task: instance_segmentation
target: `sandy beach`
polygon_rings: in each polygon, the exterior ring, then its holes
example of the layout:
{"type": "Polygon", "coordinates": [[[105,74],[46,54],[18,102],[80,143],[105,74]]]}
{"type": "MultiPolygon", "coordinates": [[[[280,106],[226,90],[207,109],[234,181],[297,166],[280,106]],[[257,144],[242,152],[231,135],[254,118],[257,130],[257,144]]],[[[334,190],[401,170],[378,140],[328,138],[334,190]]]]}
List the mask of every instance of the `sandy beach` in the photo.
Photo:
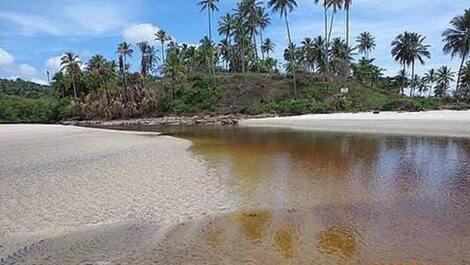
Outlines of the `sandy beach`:
{"type": "Polygon", "coordinates": [[[52,248],[61,258],[46,264],[79,264],[82,251],[88,251],[86,256],[92,256],[99,246],[102,255],[117,256],[125,250],[130,251],[134,248],[142,248],[147,242],[145,238],[159,232],[160,228],[168,224],[182,223],[192,218],[222,211],[230,206],[229,196],[224,193],[224,187],[219,185],[204,162],[192,156],[187,149],[191,145],[190,141],[149,133],[123,132],[54,125],[0,125],[0,264],[28,263],[20,258],[42,250],[39,260],[27,259],[34,264],[44,264],[43,258],[52,253],[46,250],[52,248]],[[152,232],[146,231],[145,227],[151,227],[152,232]],[[64,259],[65,252],[71,259],[64,259]]]}
{"type": "Polygon", "coordinates": [[[372,112],[362,113],[313,114],[299,116],[256,119],[249,119],[240,121],[240,126],[263,127],[277,127],[308,130],[342,132],[369,133],[392,134],[401,135],[470,137],[470,111],[456,111],[444,110],[442,111],[412,112],[382,112],[378,114],[373,114],[372,112]]]}

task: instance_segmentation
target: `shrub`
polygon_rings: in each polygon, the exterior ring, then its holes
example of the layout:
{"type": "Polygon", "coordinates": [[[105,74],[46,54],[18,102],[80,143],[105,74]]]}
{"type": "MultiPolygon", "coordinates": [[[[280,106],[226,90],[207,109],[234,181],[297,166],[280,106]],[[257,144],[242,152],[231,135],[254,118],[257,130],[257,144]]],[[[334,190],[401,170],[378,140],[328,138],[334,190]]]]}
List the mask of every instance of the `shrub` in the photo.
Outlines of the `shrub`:
{"type": "Polygon", "coordinates": [[[278,104],[278,111],[283,114],[295,114],[293,115],[303,114],[311,112],[313,108],[313,104],[312,101],[304,99],[298,100],[300,99],[295,99],[291,100],[287,100],[283,101],[278,104]]]}

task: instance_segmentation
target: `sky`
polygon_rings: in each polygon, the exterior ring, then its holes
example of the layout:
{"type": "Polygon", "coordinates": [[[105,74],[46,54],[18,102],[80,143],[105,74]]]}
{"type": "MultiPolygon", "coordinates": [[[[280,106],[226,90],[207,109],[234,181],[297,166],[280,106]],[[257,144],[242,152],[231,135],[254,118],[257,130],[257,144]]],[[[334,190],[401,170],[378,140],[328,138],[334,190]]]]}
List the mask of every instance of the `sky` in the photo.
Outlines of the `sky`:
{"type": "MultiPolygon", "coordinates": [[[[54,73],[60,70],[60,57],[66,52],[71,51],[79,55],[84,63],[95,54],[100,54],[109,59],[116,59],[117,44],[123,40],[134,44],[143,40],[153,41],[153,33],[160,29],[169,32],[178,43],[198,43],[202,36],[207,35],[208,25],[206,13],[201,12],[196,0],[10,0],[0,0],[0,78],[19,78],[45,84],[47,80],[46,70],[54,73]]],[[[456,70],[459,64],[458,58],[452,59],[442,53],[441,34],[448,26],[451,19],[470,7],[470,0],[353,0],[351,11],[351,36],[353,40],[361,32],[370,31],[376,38],[377,48],[371,56],[375,58],[378,65],[386,70],[386,74],[395,75],[401,67],[395,62],[390,54],[390,44],[397,35],[405,31],[414,31],[427,36],[426,43],[431,45],[432,57],[424,66],[418,66],[417,72],[421,73],[428,69],[448,65],[456,70]]],[[[314,37],[324,34],[322,7],[314,4],[312,0],[297,0],[298,6],[289,16],[293,41],[298,43],[305,37],[314,37]]],[[[271,14],[272,25],[264,32],[264,37],[270,37],[277,45],[275,56],[280,59],[284,48],[288,46],[284,21],[276,14],[271,14]]],[[[235,7],[237,0],[220,0],[219,11],[215,15],[212,32],[216,32],[218,17],[230,11],[235,7]]],[[[344,36],[344,17],[341,11],[335,18],[333,36],[344,36]]],[[[134,71],[138,66],[139,54],[135,53],[131,61],[134,71]]]]}

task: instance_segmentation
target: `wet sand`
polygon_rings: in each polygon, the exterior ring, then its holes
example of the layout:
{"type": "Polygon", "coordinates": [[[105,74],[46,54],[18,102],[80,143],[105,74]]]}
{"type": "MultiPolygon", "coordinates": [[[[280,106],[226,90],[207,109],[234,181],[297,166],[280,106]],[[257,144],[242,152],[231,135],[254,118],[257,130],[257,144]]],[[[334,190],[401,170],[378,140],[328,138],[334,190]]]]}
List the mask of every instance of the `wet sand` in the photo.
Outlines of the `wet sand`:
{"type": "Polygon", "coordinates": [[[386,265],[390,264],[465,265],[470,262],[470,142],[465,139],[317,133],[264,128],[258,129],[246,128],[184,129],[171,132],[179,138],[144,132],[124,132],[60,126],[22,125],[4,125],[0,130],[0,264],[252,264],[386,265]]]}
{"type": "Polygon", "coordinates": [[[134,133],[50,125],[0,125],[0,258],[0,264],[16,264],[23,257],[40,252],[43,258],[49,255],[69,253],[71,259],[29,262],[36,264],[76,264],[95,250],[102,256],[91,260],[112,260],[123,252],[146,243],[142,228],[151,226],[155,230],[168,224],[181,223],[188,219],[215,212],[221,212],[231,204],[223,186],[216,182],[205,162],[192,156],[188,150],[191,141],[149,133],[134,133]],[[128,236],[136,240],[127,240],[128,236]],[[56,239],[62,243],[56,244],[56,239]]]}
{"type": "Polygon", "coordinates": [[[470,137],[470,111],[455,111],[443,110],[441,111],[413,112],[381,112],[380,114],[366,113],[348,113],[326,114],[318,114],[287,117],[281,117],[243,120],[238,123],[242,126],[261,127],[274,127],[321,131],[344,132],[389,134],[402,135],[433,136],[470,137]]]}

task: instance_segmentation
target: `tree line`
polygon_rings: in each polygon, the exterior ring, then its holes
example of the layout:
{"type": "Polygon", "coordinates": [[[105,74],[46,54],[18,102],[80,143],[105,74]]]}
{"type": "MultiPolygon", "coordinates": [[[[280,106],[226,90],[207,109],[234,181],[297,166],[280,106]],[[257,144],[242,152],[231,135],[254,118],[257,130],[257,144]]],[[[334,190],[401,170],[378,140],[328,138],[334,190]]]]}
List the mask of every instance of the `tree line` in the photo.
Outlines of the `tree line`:
{"type": "Polygon", "coordinates": [[[445,97],[450,96],[451,85],[455,81],[454,97],[459,98],[470,98],[470,62],[468,58],[470,51],[470,8],[452,19],[449,28],[442,33],[443,45],[443,52],[460,60],[459,70],[455,71],[446,66],[435,69],[430,69],[422,76],[416,75],[416,68],[426,63],[431,57],[430,46],[426,42],[426,37],[416,32],[405,32],[397,36],[391,43],[391,57],[402,66],[402,70],[393,77],[384,77],[385,70],[374,63],[375,59],[371,57],[376,47],[375,37],[370,32],[364,32],[350,41],[350,11],[354,6],[352,0],[315,0],[314,3],[323,9],[324,32],[316,37],[306,37],[299,43],[294,43],[291,34],[289,16],[298,7],[297,0],[270,0],[266,2],[253,0],[241,0],[230,12],[221,15],[216,27],[221,41],[214,42],[212,31],[214,13],[218,12],[219,0],[201,0],[198,4],[202,12],[207,12],[208,26],[208,35],[203,37],[197,45],[175,42],[167,31],[160,30],[155,34],[153,43],[141,42],[134,45],[126,42],[119,43],[116,50],[117,60],[108,60],[100,55],[95,55],[85,65],[75,53],[67,52],[61,59],[62,70],[53,76],[53,85],[62,96],[77,98],[81,95],[98,90],[127,90],[130,85],[147,80],[165,79],[169,81],[173,90],[173,94],[184,77],[200,73],[212,75],[236,73],[274,74],[284,73],[291,78],[294,94],[297,98],[297,83],[296,76],[300,74],[314,75],[327,83],[338,78],[349,79],[353,78],[373,87],[378,80],[392,79],[398,93],[404,94],[407,89],[410,97],[427,96],[445,97]],[[271,24],[271,17],[275,13],[284,19],[288,45],[283,50],[284,65],[272,56],[278,46],[264,33],[271,24]],[[345,12],[345,24],[344,37],[332,38],[335,20],[339,12],[345,12]],[[140,56],[139,72],[131,72],[130,58],[136,55],[137,50],[140,56]]]}

